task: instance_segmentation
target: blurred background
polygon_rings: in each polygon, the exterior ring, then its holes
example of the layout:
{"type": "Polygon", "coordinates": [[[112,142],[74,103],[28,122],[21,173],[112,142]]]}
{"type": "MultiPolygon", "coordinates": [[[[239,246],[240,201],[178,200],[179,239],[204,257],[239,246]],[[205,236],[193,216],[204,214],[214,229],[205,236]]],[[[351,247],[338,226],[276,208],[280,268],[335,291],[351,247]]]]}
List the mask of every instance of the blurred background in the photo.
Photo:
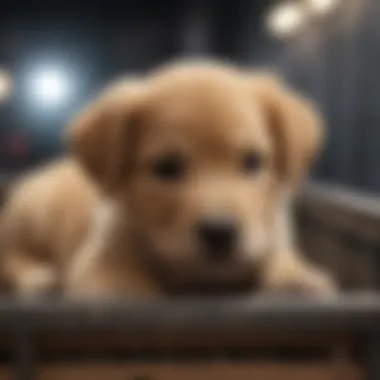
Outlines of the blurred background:
{"type": "MultiPolygon", "coordinates": [[[[311,176],[323,184],[323,189],[317,187],[303,199],[299,212],[302,244],[312,259],[330,268],[344,289],[380,289],[380,203],[377,198],[369,203],[367,193],[380,193],[380,0],[164,0],[136,0],[92,2],[65,0],[45,1],[3,0],[0,9],[0,204],[1,200],[1,182],[34,166],[64,153],[63,130],[67,122],[110,81],[123,74],[143,72],[176,57],[204,56],[217,57],[248,66],[273,67],[285,75],[292,84],[319,104],[326,118],[328,137],[324,151],[311,176]],[[331,192],[329,184],[365,193],[366,202],[342,192],[331,192]]],[[[25,330],[17,325],[16,369],[20,371],[19,379],[28,379],[26,373],[31,368],[33,345],[22,334],[25,330]]],[[[379,343],[371,344],[370,357],[379,371],[379,343]]],[[[270,378],[317,378],[314,364],[306,376],[286,376],[280,366],[281,375],[270,378]]],[[[59,334],[50,342],[62,342],[66,349],[64,336],[59,334]]],[[[69,352],[70,357],[80,356],[80,348],[69,352]]],[[[98,378],[97,366],[88,378],[98,378]]],[[[302,346],[299,354],[302,358],[308,355],[302,346]]],[[[150,379],[150,376],[137,376],[130,379],[150,379]]],[[[346,372],[340,378],[355,379],[346,372]]],[[[378,328],[371,336],[379,340],[378,328]]],[[[339,346],[339,369],[343,363],[339,346]]],[[[49,315],[45,312],[41,321],[47,321],[49,315]]],[[[370,379],[380,379],[377,371],[370,379]]],[[[336,372],[327,378],[339,378],[336,372]]]]}
{"type": "Polygon", "coordinates": [[[314,176],[318,180],[340,184],[373,192],[380,190],[380,126],[380,106],[377,102],[380,89],[380,77],[377,73],[380,60],[380,2],[376,0],[250,0],[218,1],[203,0],[185,1],[114,1],[85,4],[78,1],[3,1],[0,14],[0,174],[4,176],[17,173],[64,152],[61,133],[67,121],[108,82],[121,74],[143,71],[177,56],[198,56],[203,55],[226,58],[234,62],[252,66],[272,66],[284,73],[294,85],[317,100],[327,117],[329,138],[323,155],[315,169],[314,176]]]}

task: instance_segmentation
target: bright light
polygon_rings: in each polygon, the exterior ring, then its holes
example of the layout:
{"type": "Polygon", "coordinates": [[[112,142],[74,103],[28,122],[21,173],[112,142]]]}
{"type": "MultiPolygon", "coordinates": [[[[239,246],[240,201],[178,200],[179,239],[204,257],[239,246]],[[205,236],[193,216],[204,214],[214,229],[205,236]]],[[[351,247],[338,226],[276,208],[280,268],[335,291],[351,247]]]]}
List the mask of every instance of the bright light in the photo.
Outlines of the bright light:
{"type": "Polygon", "coordinates": [[[310,10],[315,14],[321,16],[329,13],[333,11],[337,6],[339,2],[339,0],[307,0],[307,4],[310,10]]]}
{"type": "Polygon", "coordinates": [[[277,37],[283,38],[291,35],[295,33],[302,25],[305,20],[305,15],[303,11],[303,7],[297,3],[288,1],[277,6],[269,13],[267,20],[267,26],[271,33],[277,37]]]}
{"type": "Polygon", "coordinates": [[[32,71],[29,75],[29,86],[30,96],[33,103],[37,103],[42,106],[53,107],[62,106],[69,101],[73,90],[73,78],[70,78],[68,74],[64,70],[57,67],[42,67],[32,71]]]}
{"type": "Polygon", "coordinates": [[[12,91],[12,83],[11,76],[7,71],[0,69],[0,102],[6,101],[10,96],[12,91]]]}

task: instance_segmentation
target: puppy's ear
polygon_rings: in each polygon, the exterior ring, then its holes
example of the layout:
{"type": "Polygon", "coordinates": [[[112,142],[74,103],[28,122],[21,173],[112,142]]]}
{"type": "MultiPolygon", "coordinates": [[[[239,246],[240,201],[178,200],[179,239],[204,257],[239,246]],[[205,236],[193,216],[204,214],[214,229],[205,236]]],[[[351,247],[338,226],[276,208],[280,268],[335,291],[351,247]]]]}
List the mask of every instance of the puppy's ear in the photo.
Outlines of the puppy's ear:
{"type": "Polygon", "coordinates": [[[79,114],[69,127],[68,134],[68,144],[69,150],[92,180],[106,193],[113,193],[127,177],[132,163],[136,137],[139,127],[139,106],[143,91],[142,83],[135,81],[125,81],[111,87],[79,114]]]}
{"type": "Polygon", "coordinates": [[[270,74],[261,74],[254,77],[252,81],[256,98],[262,106],[264,110],[264,115],[266,119],[275,144],[276,154],[276,165],[282,181],[295,190],[305,178],[320,150],[321,150],[324,138],[324,129],[323,120],[316,107],[311,102],[288,87],[280,78],[270,74]]]}

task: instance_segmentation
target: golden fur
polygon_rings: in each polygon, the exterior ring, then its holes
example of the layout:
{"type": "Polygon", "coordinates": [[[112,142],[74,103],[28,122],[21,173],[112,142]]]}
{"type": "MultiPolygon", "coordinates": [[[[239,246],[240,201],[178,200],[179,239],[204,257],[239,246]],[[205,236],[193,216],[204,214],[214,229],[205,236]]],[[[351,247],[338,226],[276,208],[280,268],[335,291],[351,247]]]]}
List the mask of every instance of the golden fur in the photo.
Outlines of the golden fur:
{"type": "Polygon", "coordinates": [[[68,131],[69,157],[38,170],[17,183],[3,212],[4,274],[17,294],[40,293],[58,285],[68,294],[79,296],[123,295],[134,296],[165,294],[168,287],[207,282],[218,284],[232,284],[244,278],[256,276],[255,268],[260,267],[259,284],[261,289],[274,291],[295,290],[327,295],[335,290],[330,276],[308,263],[298,254],[292,234],[291,202],[321,146],[323,134],[321,119],[313,105],[271,74],[251,73],[226,65],[209,62],[169,64],[140,79],[125,79],[107,89],[74,120],[68,131]],[[237,224],[237,237],[232,256],[225,260],[209,259],[195,227],[203,220],[217,220],[226,216],[237,224]],[[153,275],[155,267],[163,269],[161,279],[153,275]]]}

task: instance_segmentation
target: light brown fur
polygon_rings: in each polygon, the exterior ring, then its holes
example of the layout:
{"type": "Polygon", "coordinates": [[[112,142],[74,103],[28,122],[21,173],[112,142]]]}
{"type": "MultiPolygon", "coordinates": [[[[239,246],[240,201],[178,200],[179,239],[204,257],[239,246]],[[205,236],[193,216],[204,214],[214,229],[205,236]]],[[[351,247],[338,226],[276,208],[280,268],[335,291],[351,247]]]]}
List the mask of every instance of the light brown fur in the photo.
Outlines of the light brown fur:
{"type": "Polygon", "coordinates": [[[271,74],[253,74],[221,64],[200,62],[169,65],[141,79],[126,80],[108,89],[82,112],[69,128],[70,157],[34,172],[16,187],[3,213],[5,251],[4,262],[5,274],[17,292],[22,294],[44,291],[57,281],[70,295],[125,295],[134,296],[163,294],[165,286],[147,269],[153,266],[163,269],[169,285],[173,287],[205,281],[231,284],[254,274],[257,266],[261,266],[260,289],[276,291],[293,289],[319,294],[334,292],[334,284],[330,277],[301,258],[292,239],[291,202],[306,175],[321,144],[323,135],[321,119],[314,107],[271,74]],[[234,219],[239,227],[236,249],[230,260],[220,262],[206,259],[195,228],[205,218],[218,218],[225,215],[234,219]],[[162,179],[155,171],[162,160],[172,160],[173,154],[184,172],[176,179],[162,179]],[[247,172],[242,165],[246,153],[258,155],[262,165],[252,172],[247,172]]]}

